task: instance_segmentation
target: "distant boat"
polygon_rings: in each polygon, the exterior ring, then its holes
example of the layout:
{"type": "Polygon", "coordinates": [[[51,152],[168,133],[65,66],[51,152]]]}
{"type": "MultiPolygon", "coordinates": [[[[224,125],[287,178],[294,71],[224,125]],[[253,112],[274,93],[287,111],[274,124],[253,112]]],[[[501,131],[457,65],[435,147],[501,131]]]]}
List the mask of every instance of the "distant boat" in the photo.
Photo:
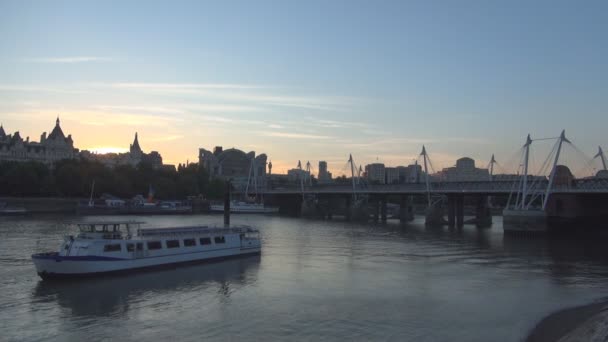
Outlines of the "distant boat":
{"type": "MultiPolygon", "coordinates": [[[[230,202],[230,213],[251,213],[270,214],[279,212],[279,208],[275,207],[265,207],[263,203],[250,203],[239,201],[234,201],[234,200],[230,202]]],[[[209,209],[213,212],[224,212],[224,204],[212,204],[209,209]]]]}
{"type": "Polygon", "coordinates": [[[0,216],[19,215],[23,215],[27,213],[26,209],[22,207],[13,207],[7,206],[7,204],[3,202],[1,203],[0,204],[0,216]]]}

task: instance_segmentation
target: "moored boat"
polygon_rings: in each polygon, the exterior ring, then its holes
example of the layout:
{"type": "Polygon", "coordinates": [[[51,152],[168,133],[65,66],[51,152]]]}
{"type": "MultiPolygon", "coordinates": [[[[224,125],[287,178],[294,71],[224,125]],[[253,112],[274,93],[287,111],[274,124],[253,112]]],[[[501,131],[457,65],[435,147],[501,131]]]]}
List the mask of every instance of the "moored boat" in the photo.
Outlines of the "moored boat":
{"type": "Polygon", "coordinates": [[[131,271],[178,264],[200,262],[209,260],[261,253],[261,244],[258,231],[248,226],[217,227],[209,226],[166,228],[140,228],[141,222],[96,222],[96,223],[78,223],[79,235],[65,237],[59,251],[33,254],[32,258],[38,274],[44,279],[88,276],[131,271]]]}
{"type": "MultiPolygon", "coordinates": [[[[279,212],[279,208],[275,207],[265,207],[263,203],[251,203],[233,200],[230,203],[230,213],[253,213],[270,214],[279,212]]],[[[209,209],[213,212],[224,212],[224,204],[212,204],[209,209]]]]}
{"type": "Polygon", "coordinates": [[[26,209],[22,207],[15,207],[7,206],[7,204],[2,202],[1,204],[0,202],[0,216],[5,215],[23,215],[27,213],[26,209]]]}

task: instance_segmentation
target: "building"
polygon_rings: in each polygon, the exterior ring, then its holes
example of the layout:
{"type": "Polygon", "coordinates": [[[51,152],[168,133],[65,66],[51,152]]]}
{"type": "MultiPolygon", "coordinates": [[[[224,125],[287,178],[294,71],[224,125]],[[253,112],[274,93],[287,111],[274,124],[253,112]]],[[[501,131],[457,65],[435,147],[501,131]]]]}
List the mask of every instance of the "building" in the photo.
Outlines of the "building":
{"type": "Polygon", "coordinates": [[[266,181],[266,174],[267,158],[266,154],[261,154],[256,156],[254,151],[246,153],[241,150],[233,148],[225,150],[220,146],[216,146],[212,152],[203,148],[199,148],[199,165],[206,169],[211,178],[216,177],[231,180],[233,187],[240,190],[245,190],[248,184],[253,185],[257,184],[258,187],[265,187],[266,181]]]}
{"type": "Polygon", "coordinates": [[[439,174],[439,176],[442,181],[451,182],[484,181],[489,181],[490,179],[488,169],[475,168],[475,161],[471,158],[466,157],[456,160],[456,167],[444,168],[439,174]]]}
{"type": "Polygon", "coordinates": [[[288,170],[287,175],[288,182],[293,183],[300,183],[301,178],[306,184],[310,179],[310,172],[299,168],[296,168],[288,170]]]}
{"type": "Polygon", "coordinates": [[[123,153],[112,153],[98,154],[85,150],[80,153],[81,158],[83,159],[100,162],[106,166],[112,168],[117,166],[126,165],[136,166],[143,162],[151,165],[153,168],[158,169],[163,167],[162,157],[158,151],[152,151],[149,153],[144,153],[140,146],[138,139],[138,134],[136,131],[133,143],[129,147],[129,152],[123,153]]]}
{"type": "Polygon", "coordinates": [[[52,166],[57,161],[65,159],[76,159],[78,156],[78,149],[75,149],[71,135],[65,136],[60,126],[60,121],[58,117],[55,126],[49,135],[45,132],[40,136],[40,142],[30,141],[29,136],[24,140],[18,131],[13,134],[6,134],[2,125],[0,123],[0,161],[20,161],[18,162],[33,161],[40,162],[52,166]]]}
{"type": "Polygon", "coordinates": [[[381,163],[373,163],[365,166],[365,171],[366,177],[370,183],[385,184],[385,165],[381,163]]]}
{"type": "Polygon", "coordinates": [[[399,170],[397,167],[386,167],[385,170],[385,184],[398,184],[400,183],[400,179],[399,170]]]}
{"type": "Polygon", "coordinates": [[[324,184],[331,183],[332,181],[332,174],[327,169],[327,162],[325,161],[319,161],[318,181],[320,184],[324,184]]]}

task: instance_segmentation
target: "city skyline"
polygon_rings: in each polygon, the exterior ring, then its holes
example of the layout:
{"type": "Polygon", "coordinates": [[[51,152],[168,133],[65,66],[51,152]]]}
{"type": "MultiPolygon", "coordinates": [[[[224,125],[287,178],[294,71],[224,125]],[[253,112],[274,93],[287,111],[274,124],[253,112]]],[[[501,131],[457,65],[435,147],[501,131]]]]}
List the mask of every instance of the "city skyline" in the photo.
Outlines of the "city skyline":
{"type": "Polygon", "coordinates": [[[300,161],[328,161],[328,169],[338,176],[350,153],[363,165],[377,161],[390,165],[409,165],[425,143],[437,171],[466,155],[484,165],[494,153],[499,161],[507,159],[522,146],[528,133],[534,138],[555,137],[565,128],[570,139],[590,157],[600,145],[606,149],[605,131],[607,106],[603,84],[608,72],[604,62],[608,54],[602,35],[608,28],[602,15],[608,6],[601,2],[588,2],[585,7],[555,2],[489,4],[481,1],[438,5],[418,3],[349,4],[347,11],[342,3],[241,3],[236,5],[183,2],[178,6],[153,2],[144,8],[134,3],[83,4],[76,2],[40,3],[33,7],[19,2],[0,3],[0,75],[0,121],[8,132],[20,131],[21,136],[38,137],[59,114],[65,130],[72,134],[79,149],[126,149],[136,131],[144,138],[144,149],[159,151],[169,165],[197,160],[198,147],[224,146],[267,153],[277,172],[284,173],[300,161]]]}

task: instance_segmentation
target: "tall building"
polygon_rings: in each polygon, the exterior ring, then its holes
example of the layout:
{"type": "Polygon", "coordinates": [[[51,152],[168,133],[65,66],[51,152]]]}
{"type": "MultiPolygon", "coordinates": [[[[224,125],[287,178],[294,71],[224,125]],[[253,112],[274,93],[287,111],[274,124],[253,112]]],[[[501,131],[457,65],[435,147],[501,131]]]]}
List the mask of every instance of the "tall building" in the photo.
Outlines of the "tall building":
{"type": "Polygon", "coordinates": [[[475,162],[472,158],[464,157],[457,160],[455,167],[445,168],[439,173],[439,176],[442,181],[453,182],[480,181],[489,181],[489,173],[487,169],[475,168],[475,162]]]}
{"type": "Polygon", "coordinates": [[[0,161],[37,161],[52,166],[54,162],[65,159],[74,159],[78,157],[78,149],[75,149],[71,135],[65,136],[61,128],[59,116],[56,121],[56,125],[48,136],[45,131],[41,136],[39,142],[30,141],[29,136],[24,140],[18,131],[11,135],[6,133],[2,125],[0,123],[0,161]]]}
{"type": "Polygon", "coordinates": [[[386,184],[385,183],[385,165],[381,163],[373,163],[365,166],[365,173],[368,180],[372,183],[386,184]]]}
{"type": "Polygon", "coordinates": [[[332,180],[332,174],[327,169],[327,162],[325,161],[319,161],[318,172],[318,182],[322,184],[325,183],[330,183],[332,180]]]}
{"type": "Polygon", "coordinates": [[[199,166],[205,168],[211,177],[218,177],[231,180],[232,184],[235,188],[243,190],[247,187],[248,181],[252,184],[257,181],[258,187],[265,187],[266,178],[267,154],[261,154],[256,156],[254,151],[247,153],[241,150],[233,148],[225,150],[220,146],[216,146],[212,152],[203,148],[199,148],[199,166]]]}
{"type": "Polygon", "coordinates": [[[385,170],[385,183],[388,184],[398,184],[400,183],[400,179],[399,170],[397,167],[386,167],[385,170]]]}

